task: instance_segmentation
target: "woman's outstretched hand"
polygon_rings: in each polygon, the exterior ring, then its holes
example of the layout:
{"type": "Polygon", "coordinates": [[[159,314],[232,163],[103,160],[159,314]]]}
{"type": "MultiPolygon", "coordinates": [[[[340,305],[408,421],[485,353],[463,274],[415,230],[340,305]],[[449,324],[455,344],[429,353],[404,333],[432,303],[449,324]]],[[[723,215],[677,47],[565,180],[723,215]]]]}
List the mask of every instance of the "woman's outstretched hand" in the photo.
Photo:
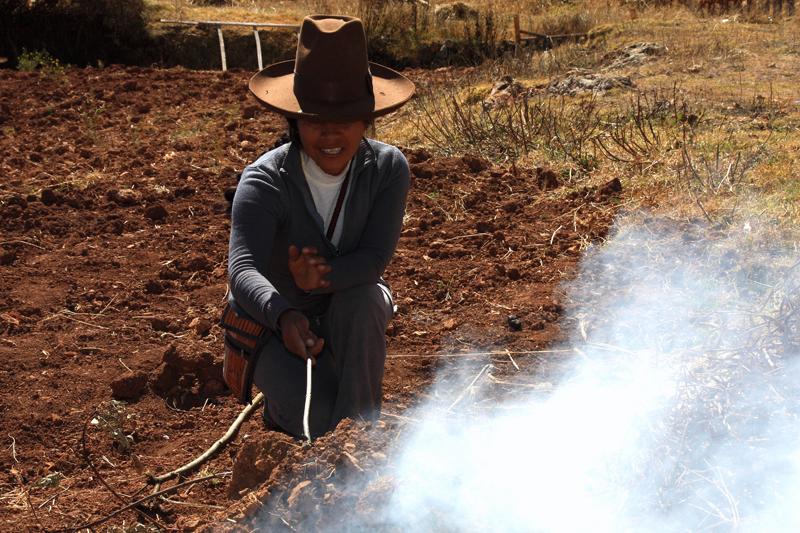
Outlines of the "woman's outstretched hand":
{"type": "Polygon", "coordinates": [[[310,330],[309,321],[302,313],[294,310],[288,310],[279,316],[279,324],[282,334],[282,340],[287,349],[294,354],[303,359],[314,358],[322,351],[324,344],[324,340],[318,337],[310,330]]]}
{"type": "Polygon", "coordinates": [[[323,256],[318,255],[317,249],[312,247],[303,247],[301,251],[296,245],[290,245],[288,252],[288,266],[296,285],[301,289],[307,291],[328,287],[331,283],[323,277],[332,270],[323,256]]]}

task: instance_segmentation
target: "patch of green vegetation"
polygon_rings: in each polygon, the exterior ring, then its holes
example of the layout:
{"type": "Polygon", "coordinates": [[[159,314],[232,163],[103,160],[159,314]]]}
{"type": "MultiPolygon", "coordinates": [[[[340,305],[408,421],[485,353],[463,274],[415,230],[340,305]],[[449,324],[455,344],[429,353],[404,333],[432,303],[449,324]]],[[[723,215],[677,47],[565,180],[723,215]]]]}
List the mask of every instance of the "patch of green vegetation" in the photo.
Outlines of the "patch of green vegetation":
{"type": "Polygon", "coordinates": [[[65,66],[59,60],[55,58],[46,50],[31,51],[24,48],[18,59],[18,70],[27,72],[38,71],[48,74],[63,74],[65,70],[65,66]]]}

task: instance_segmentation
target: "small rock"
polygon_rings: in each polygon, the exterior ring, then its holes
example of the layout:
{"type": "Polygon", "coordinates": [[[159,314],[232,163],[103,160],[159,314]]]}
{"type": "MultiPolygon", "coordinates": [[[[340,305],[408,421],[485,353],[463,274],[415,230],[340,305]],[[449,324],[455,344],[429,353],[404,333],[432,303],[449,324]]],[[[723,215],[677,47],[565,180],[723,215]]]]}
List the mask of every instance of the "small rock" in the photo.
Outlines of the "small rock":
{"type": "Polygon", "coordinates": [[[106,195],[109,200],[121,206],[132,206],[138,204],[141,200],[141,194],[137,191],[130,189],[123,189],[117,190],[111,189],[106,195]]]}
{"type": "Polygon", "coordinates": [[[198,336],[203,337],[207,335],[210,331],[213,325],[213,324],[210,320],[203,318],[197,317],[190,322],[189,326],[193,328],[198,336]]]}
{"type": "Polygon", "coordinates": [[[4,266],[11,265],[16,261],[17,257],[16,252],[12,251],[7,251],[0,254],[0,265],[4,266]]]}
{"type": "Polygon", "coordinates": [[[471,155],[463,155],[462,160],[472,173],[477,173],[487,169],[489,165],[488,161],[471,155]]]}
{"type": "Polygon", "coordinates": [[[58,202],[58,196],[54,190],[49,188],[42,190],[40,195],[41,201],[44,205],[49,206],[54,204],[58,202]]]}
{"type": "Polygon", "coordinates": [[[168,213],[166,209],[160,204],[156,204],[146,208],[144,212],[144,216],[149,219],[153,221],[161,221],[167,218],[168,213]]]}
{"type": "Polygon", "coordinates": [[[518,268],[510,268],[506,270],[506,274],[509,279],[513,280],[517,280],[521,279],[521,274],[518,268]]]}
{"type": "Polygon", "coordinates": [[[599,188],[597,192],[597,196],[601,198],[612,196],[618,194],[622,191],[622,186],[621,182],[618,178],[614,178],[609,181],[599,188]]]}
{"type": "Polygon", "coordinates": [[[535,170],[538,187],[543,190],[549,190],[557,188],[560,186],[560,181],[556,172],[549,168],[537,167],[535,170]]]}
{"type": "Polygon", "coordinates": [[[521,321],[518,316],[512,314],[507,317],[507,324],[510,329],[514,331],[521,331],[523,326],[521,321]]]}
{"type": "Polygon", "coordinates": [[[259,107],[255,105],[247,105],[242,110],[242,117],[245,119],[250,119],[255,118],[259,111],[259,107]]]}
{"type": "Polygon", "coordinates": [[[114,399],[123,400],[134,400],[139,398],[143,392],[148,382],[148,376],[143,372],[128,372],[118,377],[111,383],[112,395],[114,399]]]}
{"type": "Polygon", "coordinates": [[[158,331],[166,332],[175,329],[171,322],[167,319],[157,317],[150,319],[151,326],[153,330],[158,331]]]}
{"type": "Polygon", "coordinates": [[[210,260],[202,255],[196,254],[184,259],[182,259],[177,262],[176,266],[180,271],[189,272],[207,272],[212,270],[213,266],[210,260]]]}
{"type": "Polygon", "coordinates": [[[162,294],[165,289],[163,283],[158,280],[148,280],[145,285],[145,292],[151,294],[162,294]]]}

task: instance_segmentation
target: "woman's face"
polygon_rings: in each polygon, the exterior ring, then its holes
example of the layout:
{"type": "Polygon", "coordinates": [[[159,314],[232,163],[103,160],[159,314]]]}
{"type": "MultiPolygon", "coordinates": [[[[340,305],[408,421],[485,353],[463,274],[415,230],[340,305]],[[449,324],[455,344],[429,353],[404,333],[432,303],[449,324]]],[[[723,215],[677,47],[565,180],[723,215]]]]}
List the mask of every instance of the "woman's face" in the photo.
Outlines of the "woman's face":
{"type": "Polygon", "coordinates": [[[303,148],[322,170],[329,174],[335,175],[341,173],[357,151],[361,140],[366,131],[367,123],[361,120],[345,122],[337,122],[302,118],[297,120],[298,131],[303,148]]]}

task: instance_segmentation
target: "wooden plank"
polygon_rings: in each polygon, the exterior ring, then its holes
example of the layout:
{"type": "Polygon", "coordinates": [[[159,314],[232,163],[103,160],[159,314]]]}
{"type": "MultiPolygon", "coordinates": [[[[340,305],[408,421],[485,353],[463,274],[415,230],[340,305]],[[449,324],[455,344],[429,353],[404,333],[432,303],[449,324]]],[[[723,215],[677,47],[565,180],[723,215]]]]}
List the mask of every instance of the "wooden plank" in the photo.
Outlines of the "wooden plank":
{"type": "Polygon", "coordinates": [[[222,30],[222,26],[218,26],[217,31],[219,40],[221,60],[222,67],[222,71],[227,71],[227,66],[225,50],[224,41],[222,30]]]}
{"type": "Polygon", "coordinates": [[[259,33],[257,27],[254,27],[253,30],[256,43],[257,58],[258,62],[258,66],[259,70],[263,69],[263,63],[261,46],[259,33]]]}
{"type": "Polygon", "coordinates": [[[255,22],[221,21],[193,21],[166,19],[159,19],[160,23],[170,24],[191,25],[195,26],[199,25],[222,26],[233,26],[256,27],[261,27],[279,29],[287,29],[300,30],[300,24],[271,23],[255,22]]]}

